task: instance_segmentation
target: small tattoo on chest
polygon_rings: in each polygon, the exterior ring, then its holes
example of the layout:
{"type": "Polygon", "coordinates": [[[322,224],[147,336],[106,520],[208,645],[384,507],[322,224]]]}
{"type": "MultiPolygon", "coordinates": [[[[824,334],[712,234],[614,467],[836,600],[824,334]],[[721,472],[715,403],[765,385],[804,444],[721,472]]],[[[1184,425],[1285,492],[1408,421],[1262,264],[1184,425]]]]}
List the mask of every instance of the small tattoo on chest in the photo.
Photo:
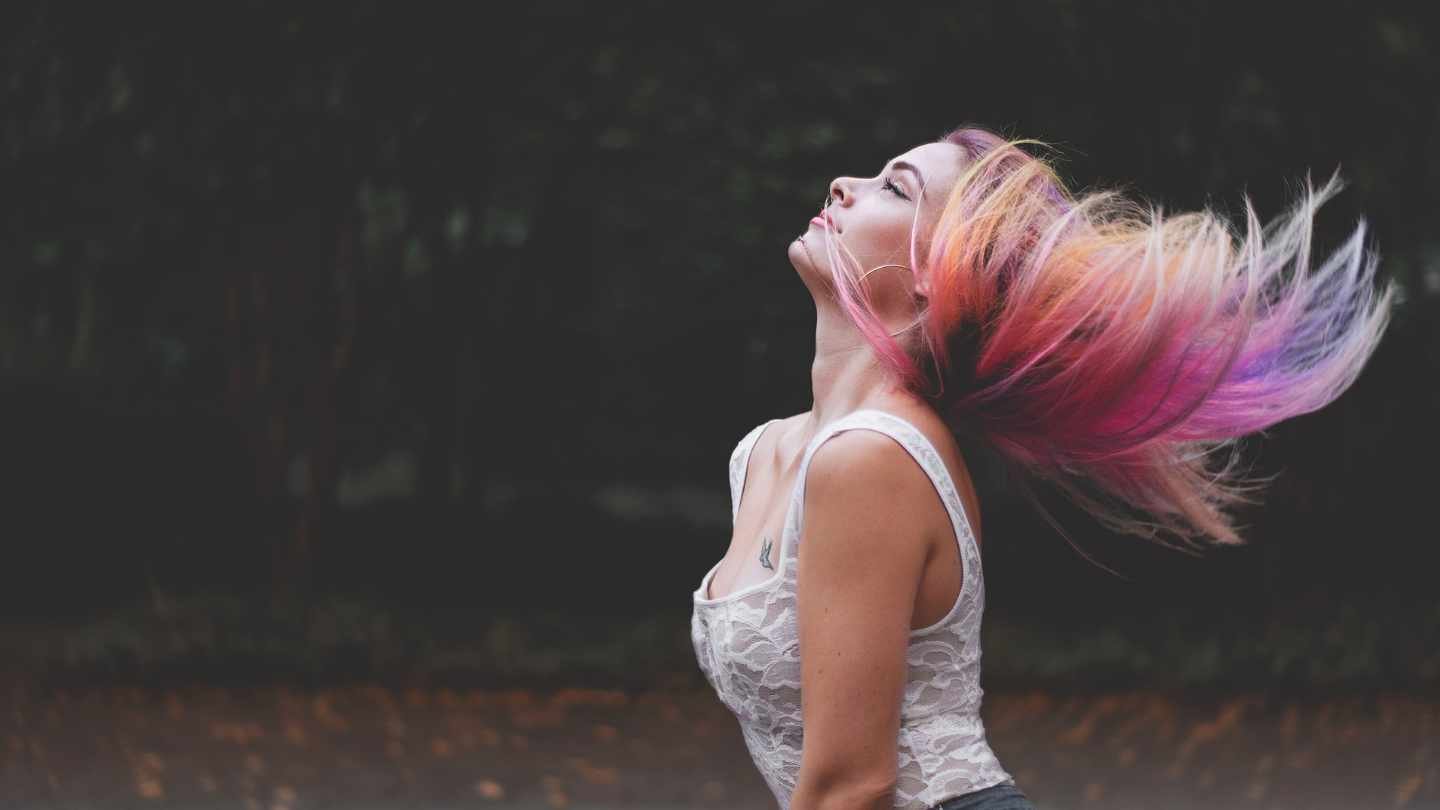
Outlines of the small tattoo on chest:
{"type": "Polygon", "coordinates": [[[767,537],[763,539],[762,546],[760,553],[760,561],[763,568],[774,570],[769,558],[772,545],[771,538],[767,537]]]}

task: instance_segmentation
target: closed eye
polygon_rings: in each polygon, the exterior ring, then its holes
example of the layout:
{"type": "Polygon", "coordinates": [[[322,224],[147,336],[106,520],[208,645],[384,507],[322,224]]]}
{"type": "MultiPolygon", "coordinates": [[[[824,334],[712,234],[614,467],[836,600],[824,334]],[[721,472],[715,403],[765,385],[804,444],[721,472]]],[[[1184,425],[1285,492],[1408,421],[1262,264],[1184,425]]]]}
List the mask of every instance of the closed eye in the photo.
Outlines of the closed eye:
{"type": "Polygon", "coordinates": [[[883,188],[892,190],[896,195],[903,199],[908,200],[910,199],[893,181],[887,178],[881,188],[883,188]]]}

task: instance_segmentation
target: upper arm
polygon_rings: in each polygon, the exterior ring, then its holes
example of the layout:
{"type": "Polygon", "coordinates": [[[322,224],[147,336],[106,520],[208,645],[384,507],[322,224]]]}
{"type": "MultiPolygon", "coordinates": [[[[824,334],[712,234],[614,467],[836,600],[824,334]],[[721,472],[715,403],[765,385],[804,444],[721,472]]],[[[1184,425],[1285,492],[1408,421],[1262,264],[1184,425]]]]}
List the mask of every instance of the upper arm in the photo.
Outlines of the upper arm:
{"type": "Polygon", "coordinates": [[[928,549],[926,513],[913,495],[931,487],[926,475],[903,448],[883,433],[849,429],[826,440],[813,452],[805,484],[802,538],[798,548],[797,603],[805,741],[800,772],[802,785],[808,791],[892,789],[897,767],[900,714],[907,671],[906,654],[914,605],[928,549]]]}

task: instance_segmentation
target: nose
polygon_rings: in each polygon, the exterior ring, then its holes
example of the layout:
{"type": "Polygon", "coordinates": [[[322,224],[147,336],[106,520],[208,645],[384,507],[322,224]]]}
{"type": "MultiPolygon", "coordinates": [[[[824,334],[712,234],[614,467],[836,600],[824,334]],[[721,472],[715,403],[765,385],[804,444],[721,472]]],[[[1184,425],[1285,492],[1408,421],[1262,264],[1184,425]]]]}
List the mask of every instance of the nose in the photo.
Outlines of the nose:
{"type": "Polygon", "coordinates": [[[829,193],[831,200],[843,205],[847,205],[851,202],[852,196],[850,182],[851,178],[845,177],[837,177],[830,185],[829,193]]]}

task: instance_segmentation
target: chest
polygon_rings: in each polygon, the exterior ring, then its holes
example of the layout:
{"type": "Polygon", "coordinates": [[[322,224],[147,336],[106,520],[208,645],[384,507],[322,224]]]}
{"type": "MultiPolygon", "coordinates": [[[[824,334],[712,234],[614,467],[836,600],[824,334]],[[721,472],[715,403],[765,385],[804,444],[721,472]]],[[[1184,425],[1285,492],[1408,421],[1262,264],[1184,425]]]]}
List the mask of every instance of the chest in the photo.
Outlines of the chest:
{"type": "Polygon", "coordinates": [[[691,638],[699,667],[723,703],[740,717],[752,720],[775,721],[784,714],[799,722],[801,675],[800,650],[793,584],[783,570],[777,579],[716,603],[696,605],[691,617],[691,638]]]}
{"type": "Polygon", "coordinates": [[[791,543],[787,540],[788,524],[799,469],[788,469],[753,452],[750,457],[751,467],[742,480],[740,501],[727,550],[712,574],[707,587],[706,598],[718,598],[768,581],[778,573],[782,554],[791,543]]]}

